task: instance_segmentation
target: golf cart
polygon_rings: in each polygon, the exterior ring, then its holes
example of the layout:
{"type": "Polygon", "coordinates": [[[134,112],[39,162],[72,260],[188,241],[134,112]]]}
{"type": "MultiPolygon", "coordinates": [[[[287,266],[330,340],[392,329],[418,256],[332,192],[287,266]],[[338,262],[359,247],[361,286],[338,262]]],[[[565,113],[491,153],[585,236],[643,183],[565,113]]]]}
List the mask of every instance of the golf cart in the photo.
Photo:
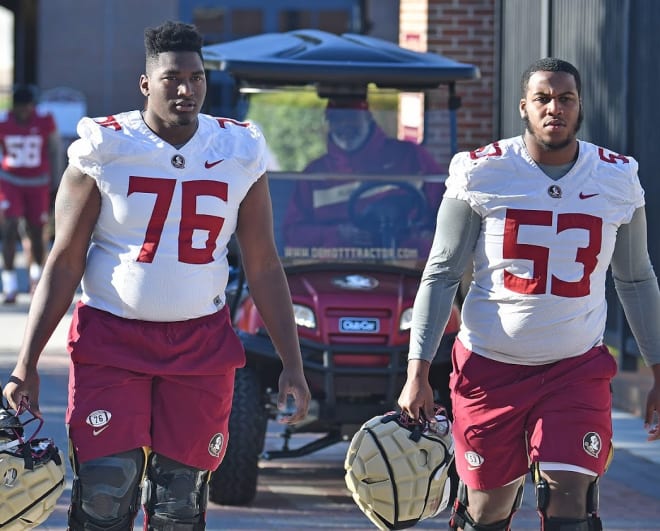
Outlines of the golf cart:
{"type": "MultiPolygon", "coordinates": [[[[404,382],[413,302],[432,241],[437,207],[441,199],[449,160],[456,149],[455,111],[460,101],[455,92],[455,81],[478,78],[478,68],[437,55],[412,52],[387,41],[354,34],[334,35],[311,29],[278,34],[268,34],[205,47],[203,53],[209,79],[208,112],[259,125],[270,147],[268,174],[273,207],[275,237],[292,295],[305,371],[313,398],[307,419],[284,430],[282,448],[264,449],[267,422],[283,413],[276,409],[277,381],[282,366],[253,302],[237,255],[227,295],[234,325],[246,349],[247,365],[237,371],[227,453],[210,483],[210,499],[218,504],[239,505],[251,503],[256,493],[260,460],[304,456],[351,437],[367,419],[395,408],[396,400],[404,382]],[[360,127],[349,113],[368,115],[371,130],[378,129],[381,143],[358,161],[360,150],[347,145],[348,155],[338,153],[339,146],[330,147],[328,127],[340,121],[347,133],[360,127]],[[448,86],[449,106],[434,110],[424,109],[423,91],[448,86]],[[319,434],[316,438],[297,447],[295,434],[319,434]],[[214,93],[223,93],[222,101],[214,101],[214,93]],[[214,91],[216,81],[224,88],[214,91]]],[[[446,400],[449,354],[460,320],[457,306],[446,328],[436,360],[441,367],[437,381],[431,378],[440,400],[446,400]]]]}

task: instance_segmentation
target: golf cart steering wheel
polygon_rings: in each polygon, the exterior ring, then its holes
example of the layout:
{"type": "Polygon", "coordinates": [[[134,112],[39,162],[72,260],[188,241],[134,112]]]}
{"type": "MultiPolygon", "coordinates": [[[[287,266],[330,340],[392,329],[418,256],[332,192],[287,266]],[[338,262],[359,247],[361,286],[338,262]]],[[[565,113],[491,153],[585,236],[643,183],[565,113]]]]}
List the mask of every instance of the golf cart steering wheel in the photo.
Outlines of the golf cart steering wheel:
{"type": "Polygon", "coordinates": [[[375,241],[390,241],[394,238],[396,242],[412,228],[419,225],[426,217],[427,211],[427,202],[422,192],[416,187],[409,183],[401,181],[373,181],[364,183],[351,193],[348,202],[348,211],[351,222],[358,228],[369,232],[375,237],[375,241]],[[367,197],[371,191],[374,197],[367,197]],[[378,188],[384,188],[381,192],[378,188]]]}

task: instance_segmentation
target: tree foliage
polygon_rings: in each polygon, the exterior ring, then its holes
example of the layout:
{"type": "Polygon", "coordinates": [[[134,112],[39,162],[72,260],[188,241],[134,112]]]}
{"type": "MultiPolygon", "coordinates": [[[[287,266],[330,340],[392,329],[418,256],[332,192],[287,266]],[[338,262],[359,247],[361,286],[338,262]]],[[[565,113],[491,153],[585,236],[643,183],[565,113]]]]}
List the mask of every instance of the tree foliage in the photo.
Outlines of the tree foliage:
{"type": "MultiPolygon", "coordinates": [[[[308,163],[326,152],[327,131],[324,119],[325,99],[319,98],[313,89],[293,89],[288,91],[272,92],[265,92],[251,95],[247,120],[258,124],[263,132],[268,144],[278,163],[280,171],[302,171],[308,163]]],[[[375,118],[388,135],[396,136],[396,120],[397,96],[392,93],[377,92],[369,95],[370,106],[375,118]]]]}
{"type": "Polygon", "coordinates": [[[282,171],[302,171],[309,162],[325,152],[326,136],[323,116],[324,102],[312,91],[293,91],[291,92],[265,93],[252,95],[247,119],[259,125],[282,171]]]}

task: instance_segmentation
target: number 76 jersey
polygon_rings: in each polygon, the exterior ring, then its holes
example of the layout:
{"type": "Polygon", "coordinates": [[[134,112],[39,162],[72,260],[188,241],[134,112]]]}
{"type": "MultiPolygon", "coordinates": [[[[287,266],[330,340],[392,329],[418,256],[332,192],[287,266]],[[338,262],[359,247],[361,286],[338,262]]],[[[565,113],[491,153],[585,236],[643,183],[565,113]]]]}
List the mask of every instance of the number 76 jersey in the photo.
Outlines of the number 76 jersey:
{"type": "Polygon", "coordinates": [[[638,164],[634,159],[613,153],[590,143],[579,141],[579,156],[570,171],[558,180],[553,180],[542,171],[527,152],[521,136],[496,142],[475,151],[456,154],[451,163],[445,197],[465,200],[482,217],[481,230],[474,253],[474,278],[463,307],[463,320],[459,338],[467,348],[484,356],[504,362],[531,365],[547,363],[584,353],[603,339],[607,310],[605,294],[606,275],[612,256],[619,226],[630,222],[635,209],[644,205],[644,194],[637,175],[638,164]]]}
{"type": "Polygon", "coordinates": [[[250,124],[199,114],[199,126],[193,137],[184,146],[172,146],[153,133],[145,124],[138,110],[102,118],[83,118],[78,125],[79,138],[68,148],[69,163],[94,179],[101,195],[101,210],[93,233],[83,280],[83,303],[125,318],[152,321],[181,321],[215,313],[224,305],[228,275],[227,244],[236,227],[240,204],[252,185],[266,170],[265,142],[259,130],[250,124]]]}

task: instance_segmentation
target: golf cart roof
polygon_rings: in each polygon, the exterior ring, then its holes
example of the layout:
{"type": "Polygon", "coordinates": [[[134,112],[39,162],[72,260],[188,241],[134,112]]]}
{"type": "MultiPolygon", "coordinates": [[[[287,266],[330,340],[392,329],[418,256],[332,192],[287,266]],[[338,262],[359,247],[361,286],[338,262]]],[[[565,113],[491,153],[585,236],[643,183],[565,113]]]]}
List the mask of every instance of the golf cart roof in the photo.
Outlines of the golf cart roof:
{"type": "Polygon", "coordinates": [[[407,90],[423,90],[458,81],[476,79],[480,76],[479,70],[476,66],[455,61],[438,54],[417,52],[403,48],[391,42],[363,35],[349,33],[338,35],[318,30],[305,29],[281,33],[270,33],[203,47],[202,52],[206,69],[224,71],[240,82],[241,86],[266,87],[315,84],[330,87],[352,87],[365,90],[367,85],[372,83],[379,87],[407,90]]]}

